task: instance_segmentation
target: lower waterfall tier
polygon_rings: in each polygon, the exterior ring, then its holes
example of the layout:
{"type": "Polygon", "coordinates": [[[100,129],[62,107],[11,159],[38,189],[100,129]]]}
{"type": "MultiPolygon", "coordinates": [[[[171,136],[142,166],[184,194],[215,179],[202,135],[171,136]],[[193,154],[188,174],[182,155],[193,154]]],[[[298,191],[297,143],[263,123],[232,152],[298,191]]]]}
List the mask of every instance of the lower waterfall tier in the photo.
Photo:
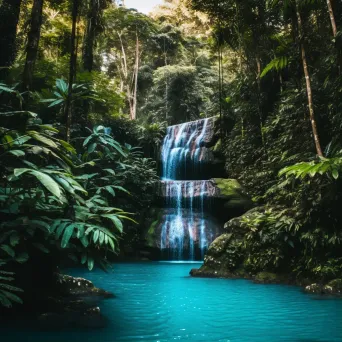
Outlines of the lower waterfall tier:
{"type": "Polygon", "coordinates": [[[175,260],[199,260],[203,259],[204,254],[212,241],[222,233],[222,225],[210,215],[199,210],[183,209],[177,208],[175,209],[167,209],[161,210],[156,221],[152,223],[147,233],[147,246],[161,252],[157,258],[175,260]]]}

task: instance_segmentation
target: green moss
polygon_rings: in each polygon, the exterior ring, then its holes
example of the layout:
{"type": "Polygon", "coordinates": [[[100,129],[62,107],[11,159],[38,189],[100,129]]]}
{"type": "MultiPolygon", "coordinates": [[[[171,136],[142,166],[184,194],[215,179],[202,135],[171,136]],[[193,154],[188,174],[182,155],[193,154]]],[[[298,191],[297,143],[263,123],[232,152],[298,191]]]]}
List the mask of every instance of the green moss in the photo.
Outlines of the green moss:
{"type": "Polygon", "coordinates": [[[272,282],[277,282],[278,278],[278,277],[275,273],[267,272],[261,272],[256,275],[255,280],[258,282],[267,283],[272,282]]]}
{"type": "Polygon", "coordinates": [[[234,274],[237,276],[235,277],[242,278],[247,278],[249,276],[245,269],[241,267],[237,269],[234,272],[234,274]]]}
{"type": "Polygon", "coordinates": [[[220,190],[220,194],[223,196],[232,197],[240,197],[242,192],[243,192],[243,189],[239,182],[235,179],[214,178],[213,180],[215,181],[216,185],[220,190]]]}
{"type": "Polygon", "coordinates": [[[147,240],[147,246],[152,246],[154,245],[155,235],[155,230],[159,222],[159,219],[158,219],[153,222],[152,223],[149,228],[147,232],[146,238],[147,240]]]}
{"type": "Polygon", "coordinates": [[[219,139],[213,148],[213,152],[220,152],[222,149],[222,141],[223,140],[219,139]]]}

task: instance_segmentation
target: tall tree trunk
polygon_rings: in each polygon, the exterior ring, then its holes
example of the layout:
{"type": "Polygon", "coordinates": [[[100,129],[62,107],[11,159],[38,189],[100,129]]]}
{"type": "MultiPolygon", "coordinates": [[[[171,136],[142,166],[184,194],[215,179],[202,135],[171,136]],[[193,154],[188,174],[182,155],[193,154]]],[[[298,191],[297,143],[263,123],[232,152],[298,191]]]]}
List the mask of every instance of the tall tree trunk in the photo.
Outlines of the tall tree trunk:
{"type": "Polygon", "coordinates": [[[77,21],[79,6],[79,0],[73,0],[72,19],[71,47],[70,52],[70,59],[69,78],[68,93],[65,107],[66,127],[66,139],[69,143],[71,134],[72,114],[72,98],[73,86],[76,69],[77,58],[76,49],[76,39],[77,21]]]}
{"type": "MultiPolygon", "coordinates": [[[[334,38],[336,38],[338,33],[337,26],[334,13],[332,2],[331,0],[327,0],[327,2],[328,10],[332,28],[334,38]]],[[[338,71],[339,75],[341,75],[342,65],[342,52],[340,48],[337,48],[338,71]]]]}
{"type": "MultiPolygon", "coordinates": [[[[165,120],[168,121],[168,77],[166,76],[165,78],[165,120]]],[[[164,36],[164,66],[166,67],[168,64],[167,54],[166,45],[166,41],[164,36]]],[[[166,73],[165,69],[164,68],[165,74],[166,75],[166,73]]]]}
{"type": "Polygon", "coordinates": [[[37,57],[40,37],[42,21],[42,17],[44,0],[34,0],[31,15],[31,19],[30,30],[28,34],[28,40],[26,50],[26,58],[25,67],[23,75],[23,79],[24,89],[31,89],[35,62],[36,62],[37,57]]]}
{"type": "Polygon", "coordinates": [[[308,68],[308,66],[305,49],[304,42],[303,28],[299,4],[299,0],[296,0],[296,13],[298,25],[299,36],[302,61],[303,68],[306,82],[307,95],[308,99],[308,103],[310,118],[315,144],[316,150],[319,157],[324,157],[321,147],[320,141],[318,133],[317,126],[315,118],[314,107],[312,93],[310,74],[308,68]]]}
{"type": "Polygon", "coordinates": [[[6,77],[8,69],[13,63],[16,57],[17,48],[16,44],[17,28],[20,12],[20,8],[22,0],[2,0],[0,8],[0,80],[6,77]]]}
{"type": "Polygon", "coordinates": [[[136,119],[137,101],[138,82],[139,70],[139,61],[140,57],[139,46],[139,39],[137,31],[136,34],[136,54],[135,69],[134,76],[135,74],[134,86],[132,104],[132,115],[131,119],[134,120],[136,119]]]}
{"type": "Polygon", "coordinates": [[[258,91],[257,89],[258,108],[259,117],[260,125],[260,130],[261,134],[262,142],[263,147],[265,148],[264,130],[263,127],[263,115],[261,105],[261,61],[259,56],[257,54],[256,58],[257,74],[256,76],[257,82],[258,91]]]}
{"type": "Polygon", "coordinates": [[[337,27],[334,14],[333,8],[331,0],[327,0],[327,2],[328,10],[332,27],[333,32],[333,36],[336,37],[337,35],[337,27]]]}
{"type": "Polygon", "coordinates": [[[84,69],[90,72],[93,70],[94,54],[94,45],[95,41],[96,31],[97,20],[99,12],[99,0],[89,0],[89,6],[87,22],[85,37],[84,41],[83,54],[82,58],[83,60],[83,65],[84,69]]]}

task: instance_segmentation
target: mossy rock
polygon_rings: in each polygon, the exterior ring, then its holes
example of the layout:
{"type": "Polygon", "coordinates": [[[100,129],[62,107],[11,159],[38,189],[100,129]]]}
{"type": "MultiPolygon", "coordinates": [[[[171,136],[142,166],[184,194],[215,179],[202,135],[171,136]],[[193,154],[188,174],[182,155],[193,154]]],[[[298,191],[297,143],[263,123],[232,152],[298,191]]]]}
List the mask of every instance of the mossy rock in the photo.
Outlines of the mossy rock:
{"type": "Polygon", "coordinates": [[[342,294],[342,279],[335,279],[331,281],[325,286],[324,287],[324,292],[327,294],[329,294],[341,296],[342,294]]]}
{"type": "Polygon", "coordinates": [[[158,218],[157,220],[153,221],[148,230],[146,236],[146,245],[149,247],[154,247],[155,241],[156,229],[160,221],[158,218]]]}
{"type": "Polygon", "coordinates": [[[234,239],[232,234],[223,234],[215,239],[210,246],[204,259],[204,263],[201,268],[197,271],[193,270],[192,274],[196,276],[200,276],[205,277],[205,276],[214,277],[235,277],[234,273],[240,266],[242,261],[241,257],[240,248],[240,244],[234,239]]]}
{"type": "Polygon", "coordinates": [[[262,271],[264,272],[259,272],[255,277],[255,282],[259,283],[268,284],[273,283],[277,283],[280,281],[278,275],[274,273],[268,272],[262,271]]]}
{"type": "Polygon", "coordinates": [[[246,217],[250,220],[252,220],[254,216],[258,216],[260,213],[265,212],[265,207],[257,207],[248,211],[244,214],[242,216],[236,217],[230,220],[224,225],[224,229],[227,233],[231,233],[233,234],[235,238],[239,238],[242,239],[246,233],[250,230],[246,222],[246,217]]]}
{"type": "Polygon", "coordinates": [[[323,286],[322,285],[317,283],[314,283],[305,287],[305,291],[306,293],[315,294],[324,294],[323,286]]]}
{"type": "Polygon", "coordinates": [[[213,179],[217,187],[220,191],[220,196],[223,197],[233,197],[231,198],[241,197],[241,195],[245,193],[245,192],[239,182],[235,179],[215,178],[213,179]]]}
{"type": "Polygon", "coordinates": [[[223,234],[213,241],[213,242],[210,246],[210,250],[209,254],[213,256],[218,256],[225,252],[225,251],[229,244],[232,236],[232,234],[223,234]]]}
{"type": "Polygon", "coordinates": [[[342,279],[335,279],[331,281],[326,285],[333,287],[334,289],[342,291],[342,279]]]}
{"type": "Polygon", "coordinates": [[[236,179],[214,178],[212,180],[218,190],[215,197],[225,201],[224,208],[229,209],[240,208],[243,212],[251,208],[253,204],[251,199],[246,191],[236,179]]]}
{"type": "Polygon", "coordinates": [[[213,152],[216,153],[220,153],[222,150],[222,141],[220,138],[212,149],[213,152]]]}

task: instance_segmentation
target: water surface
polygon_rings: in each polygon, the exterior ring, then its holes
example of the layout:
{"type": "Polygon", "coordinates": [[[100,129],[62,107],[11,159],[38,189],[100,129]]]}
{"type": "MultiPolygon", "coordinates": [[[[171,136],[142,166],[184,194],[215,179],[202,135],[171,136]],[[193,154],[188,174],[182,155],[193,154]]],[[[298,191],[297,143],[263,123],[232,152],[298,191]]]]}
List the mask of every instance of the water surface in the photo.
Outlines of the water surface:
{"type": "Polygon", "coordinates": [[[58,332],[38,332],[2,334],[1,341],[21,342],[25,341],[40,342],[104,342],[127,341],[131,342],[146,341],[189,341],[260,342],[342,342],[342,301],[337,299],[319,300],[319,297],[305,295],[298,287],[273,285],[259,285],[243,280],[212,279],[192,278],[188,276],[190,269],[201,266],[195,263],[154,263],[129,263],[115,265],[114,274],[105,274],[99,270],[90,273],[83,270],[73,270],[73,275],[85,277],[91,280],[98,286],[115,293],[118,297],[102,302],[101,311],[108,317],[109,321],[106,328],[98,330],[58,332]]]}

